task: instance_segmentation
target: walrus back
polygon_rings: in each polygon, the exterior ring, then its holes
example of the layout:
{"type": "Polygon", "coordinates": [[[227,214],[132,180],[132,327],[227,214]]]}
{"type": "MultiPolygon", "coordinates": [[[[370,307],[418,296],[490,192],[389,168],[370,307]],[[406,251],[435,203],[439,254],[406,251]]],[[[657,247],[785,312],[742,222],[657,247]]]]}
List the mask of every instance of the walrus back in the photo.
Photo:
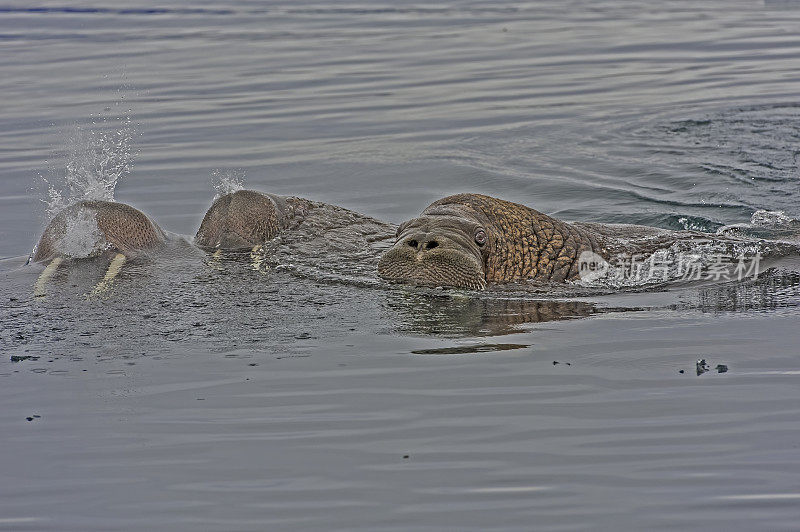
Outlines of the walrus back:
{"type": "Polygon", "coordinates": [[[459,194],[441,199],[430,205],[422,214],[431,214],[452,208],[463,209],[483,223],[490,234],[492,248],[487,256],[485,266],[486,282],[506,282],[530,279],[559,282],[575,278],[579,271],[578,259],[585,250],[605,255],[600,236],[587,229],[577,227],[549,216],[523,205],[479,194],[459,194]]]}
{"type": "Polygon", "coordinates": [[[226,249],[248,249],[273,239],[285,229],[293,218],[306,212],[312,203],[307,200],[291,197],[286,198],[250,190],[240,190],[222,196],[216,199],[206,213],[195,237],[195,242],[199,247],[226,249]]]}
{"type": "Polygon", "coordinates": [[[85,200],[69,206],[57,214],[45,229],[37,245],[33,261],[44,261],[60,256],[72,256],[81,257],[90,256],[104,250],[115,250],[128,256],[138,251],[154,247],[164,242],[165,235],[162,229],[140,211],[123,203],[95,200],[85,200]],[[88,235],[73,235],[69,233],[79,231],[86,232],[90,230],[97,230],[96,241],[79,240],[88,235]],[[83,217],[92,227],[82,227],[75,230],[75,222],[83,217]],[[79,245],[75,247],[76,239],[79,245]]]}

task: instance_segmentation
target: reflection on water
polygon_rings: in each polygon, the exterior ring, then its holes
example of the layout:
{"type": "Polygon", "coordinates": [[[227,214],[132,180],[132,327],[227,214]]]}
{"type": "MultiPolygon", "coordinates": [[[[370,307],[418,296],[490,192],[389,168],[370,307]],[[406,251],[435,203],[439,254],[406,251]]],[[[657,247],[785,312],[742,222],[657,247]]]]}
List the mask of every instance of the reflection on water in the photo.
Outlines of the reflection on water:
{"type": "Polygon", "coordinates": [[[759,311],[775,311],[781,309],[788,309],[800,306],[800,272],[775,268],[769,270],[755,279],[734,283],[727,283],[717,286],[705,288],[699,291],[698,308],[704,312],[710,312],[731,311],[736,312],[759,311]]]}
{"type": "Polygon", "coordinates": [[[160,342],[201,346],[214,351],[247,346],[281,354],[294,352],[303,341],[320,342],[356,331],[367,333],[396,333],[447,338],[491,337],[524,332],[529,325],[662,308],[708,312],[778,311],[800,307],[800,275],[794,269],[772,268],[754,280],[667,288],[631,293],[621,305],[618,294],[595,294],[565,285],[549,294],[541,286],[528,295],[518,287],[513,291],[466,292],[358,282],[335,276],[335,280],[279,268],[255,269],[248,254],[211,257],[182,240],[173,241],[163,255],[127,262],[114,285],[104,294],[91,293],[109,265],[106,257],[66,261],[46,284],[44,297],[34,298],[32,286],[43,266],[18,266],[25,260],[4,261],[6,268],[0,288],[0,299],[6,302],[0,310],[0,340],[7,349],[37,352],[72,351],[77,343],[87,348],[103,348],[113,355],[138,355],[159,349],[160,342]]]}
{"type": "Polygon", "coordinates": [[[444,292],[439,294],[411,289],[397,288],[386,293],[386,306],[396,315],[398,331],[409,333],[450,337],[477,336],[494,336],[518,332],[520,325],[586,317],[599,312],[594,304],[580,301],[505,299],[498,299],[476,295],[461,295],[444,292]]]}
{"type": "Polygon", "coordinates": [[[530,347],[530,344],[479,343],[481,344],[474,344],[451,347],[443,348],[436,348],[414,350],[410,351],[414,354],[433,355],[469,354],[516,350],[530,347]]]}

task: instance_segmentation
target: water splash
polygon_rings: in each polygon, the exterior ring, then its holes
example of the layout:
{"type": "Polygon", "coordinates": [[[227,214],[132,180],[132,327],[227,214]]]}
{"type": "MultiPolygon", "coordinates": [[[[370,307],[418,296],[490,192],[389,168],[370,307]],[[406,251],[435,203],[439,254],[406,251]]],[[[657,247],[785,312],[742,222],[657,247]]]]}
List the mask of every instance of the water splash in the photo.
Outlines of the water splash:
{"type": "Polygon", "coordinates": [[[103,113],[92,117],[88,125],[75,124],[65,136],[64,147],[62,154],[64,161],[62,170],[51,172],[57,176],[48,178],[40,176],[46,190],[43,200],[47,207],[48,219],[52,219],[58,212],[69,205],[82,200],[96,200],[113,201],[116,188],[121,180],[130,173],[135,158],[134,141],[137,131],[131,116],[131,108],[120,112],[118,108],[125,102],[122,95],[113,106],[106,107],[103,113]]]}
{"type": "Polygon", "coordinates": [[[211,174],[211,181],[213,186],[217,193],[215,198],[244,189],[244,186],[246,174],[244,170],[238,169],[214,169],[211,174]]]}
{"type": "Polygon", "coordinates": [[[771,228],[782,228],[795,225],[798,221],[787,215],[786,215],[784,211],[776,211],[758,210],[751,216],[751,225],[758,227],[771,228]]]}
{"type": "Polygon", "coordinates": [[[75,258],[85,258],[98,255],[109,246],[97,224],[96,213],[88,209],[79,209],[75,216],[67,217],[64,236],[60,240],[58,248],[65,255],[75,258]]]}
{"type": "Polygon", "coordinates": [[[717,234],[729,236],[796,242],[800,241],[800,221],[788,215],[783,211],[776,211],[758,210],[752,214],[750,223],[734,224],[722,227],[717,230],[717,234]]]}
{"type": "Polygon", "coordinates": [[[708,221],[700,220],[694,217],[689,217],[686,216],[678,218],[678,222],[683,230],[693,231],[708,232],[710,230],[708,221]]]}

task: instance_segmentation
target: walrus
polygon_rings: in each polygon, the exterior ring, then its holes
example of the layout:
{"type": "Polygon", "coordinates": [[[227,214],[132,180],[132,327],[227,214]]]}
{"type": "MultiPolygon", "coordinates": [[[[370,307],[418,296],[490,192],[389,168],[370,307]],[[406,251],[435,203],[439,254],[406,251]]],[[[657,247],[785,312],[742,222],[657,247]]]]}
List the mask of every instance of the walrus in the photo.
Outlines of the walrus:
{"type": "Polygon", "coordinates": [[[216,197],[204,216],[194,240],[196,245],[212,254],[211,267],[217,267],[217,260],[230,252],[239,258],[249,256],[254,270],[265,271],[276,266],[293,271],[301,275],[315,275],[329,279],[349,279],[357,283],[370,278],[379,283],[375,272],[378,260],[393,240],[396,226],[336,205],[297,197],[284,197],[253,190],[239,190],[216,197]]]}
{"type": "MultiPolygon", "coordinates": [[[[617,224],[570,223],[559,220],[523,205],[481,194],[456,194],[433,202],[417,217],[398,226],[395,245],[383,255],[378,263],[378,275],[387,281],[428,286],[444,286],[482,290],[490,283],[505,283],[531,280],[558,283],[574,280],[579,276],[582,257],[596,257],[605,261],[617,254],[652,253],[681,240],[706,241],[711,235],[689,231],[672,231],[642,226],[617,224]]],[[[725,240],[715,235],[714,241],[725,240]]]]}
{"type": "Polygon", "coordinates": [[[111,260],[106,276],[95,288],[95,292],[101,291],[109,286],[122,267],[126,259],[145,251],[159,247],[165,243],[165,232],[152,220],[146,215],[132,206],[122,203],[97,200],[83,200],[64,208],[49,222],[38,242],[31,258],[34,262],[50,262],[37,280],[34,291],[38,295],[44,295],[44,285],[65,258],[83,259],[107,254],[111,260]]]}
{"type": "Polygon", "coordinates": [[[249,190],[240,190],[217,198],[208,210],[195,237],[195,244],[218,255],[224,250],[249,250],[255,265],[271,254],[283,253],[289,261],[313,257],[326,262],[329,268],[343,272],[350,270],[377,272],[378,277],[388,281],[415,285],[483,290],[489,283],[531,282],[562,283],[579,278],[587,260],[608,261],[613,257],[648,255],[668,248],[677,242],[731,244],[754,241],[691,231],[673,231],[645,226],[562,221],[520,204],[480,194],[458,194],[435,201],[417,217],[397,227],[336,206],[294,197],[285,197],[249,190]],[[266,249],[264,245],[280,236],[283,244],[266,249]],[[395,243],[389,247],[381,244],[394,238],[395,243]]]}
{"type": "Polygon", "coordinates": [[[591,251],[603,256],[607,254],[600,236],[589,230],[571,225],[519,204],[479,194],[458,194],[435,201],[417,217],[398,226],[396,244],[379,260],[378,273],[384,279],[422,285],[447,285],[461,288],[484,289],[488,283],[533,279],[559,282],[575,278],[578,273],[578,258],[583,251],[591,251]]]}

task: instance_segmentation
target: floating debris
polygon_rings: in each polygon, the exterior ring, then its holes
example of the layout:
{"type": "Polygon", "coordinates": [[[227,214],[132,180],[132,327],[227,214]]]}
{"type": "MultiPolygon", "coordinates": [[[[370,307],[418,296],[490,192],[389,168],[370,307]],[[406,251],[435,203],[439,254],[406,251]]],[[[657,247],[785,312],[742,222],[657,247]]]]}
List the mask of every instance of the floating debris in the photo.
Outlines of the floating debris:
{"type": "MultiPolygon", "coordinates": [[[[701,359],[696,362],[696,372],[698,376],[710,371],[712,369],[705,359],[701,359]]],[[[728,366],[724,364],[718,364],[713,369],[720,373],[726,373],[728,370],[728,366]]],[[[680,374],[684,372],[683,370],[680,370],[680,374]]]]}

